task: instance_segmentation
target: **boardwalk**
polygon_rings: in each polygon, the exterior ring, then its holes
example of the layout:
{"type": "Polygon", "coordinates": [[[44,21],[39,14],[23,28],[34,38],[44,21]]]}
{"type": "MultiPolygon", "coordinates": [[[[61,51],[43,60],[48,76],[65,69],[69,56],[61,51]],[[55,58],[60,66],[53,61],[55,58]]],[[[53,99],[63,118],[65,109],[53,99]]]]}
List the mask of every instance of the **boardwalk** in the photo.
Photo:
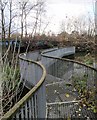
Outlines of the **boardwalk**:
{"type": "Polygon", "coordinates": [[[87,90],[92,90],[92,92],[95,92],[95,83],[97,72],[97,70],[91,67],[75,61],[61,58],[62,57],[66,54],[67,56],[66,52],[70,54],[74,54],[75,52],[74,48],[73,47],[69,48],[65,48],[57,49],[57,48],[44,51],[40,54],[30,53],[26,55],[24,54],[20,55],[20,66],[21,76],[23,80],[26,84],[25,85],[31,89],[24,97],[24,98],[19,101],[16,105],[5,114],[3,118],[10,118],[12,117],[17,119],[26,118],[30,119],[35,118],[46,118],[44,117],[51,118],[81,118],[96,119],[96,117],[92,110],[87,110],[86,105],[80,108],[81,99],[79,97],[79,93],[77,89],[78,88],[74,89],[76,84],[74,83],[80,82],[78,81],[84,82],[85,88],[87,90]],[[33,57],[37,62],[33,61],[33,57]],[[35,87],[31,88],[31,86],[32,85],[35,87]]]}

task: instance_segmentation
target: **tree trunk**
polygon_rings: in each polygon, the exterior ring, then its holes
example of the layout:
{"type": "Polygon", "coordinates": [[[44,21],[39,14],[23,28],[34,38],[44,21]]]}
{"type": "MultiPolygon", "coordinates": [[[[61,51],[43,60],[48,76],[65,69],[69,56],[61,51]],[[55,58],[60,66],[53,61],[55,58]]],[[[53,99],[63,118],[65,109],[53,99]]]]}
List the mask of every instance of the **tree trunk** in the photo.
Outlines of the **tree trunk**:
{"type": "Polygon", "coordinates": [[[2,40],[5,40],[5,32],[4,19],[4,9],[1,8],[1,18],[2,30],[2,40]]]}
{"type": "Polygon", "coordinates": [[[9,21],[9,26],[8,37],[9,43],[10,41],[11,34],[11,30],[12,18],[12,2],[11,0],[9,4],[10,8],[9,6],[9,14],[10,14],[9,18],[10,16],[9,21]]]}

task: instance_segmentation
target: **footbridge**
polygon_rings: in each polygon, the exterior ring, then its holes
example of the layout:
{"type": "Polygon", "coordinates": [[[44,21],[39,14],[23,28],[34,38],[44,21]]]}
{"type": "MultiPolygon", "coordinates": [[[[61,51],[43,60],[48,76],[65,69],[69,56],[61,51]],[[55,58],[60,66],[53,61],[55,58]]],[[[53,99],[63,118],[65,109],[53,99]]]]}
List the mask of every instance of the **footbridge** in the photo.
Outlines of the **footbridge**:
{"type": "Polygon", "coordinates": [[[6,113],[4,115],[1,120],[9,119],[11,120],[20,119],[47,118],[63,118],[70,119],[74,118],[81,119],[79,118],[88,119],[96,119],[97,117],[92,108],[95,107],[95,101],[97,96],[95,90],[96,92],[97,82],[97,71],[96,69],[92,67],[76,61],[68,59],[61,57],[71,55],[75,53],[75,49],[74,47],[71,47],[67,48],[56,48],[42,51],[38,51],[25,54],[21,54],[19,57],[20,61],[20,70],[22,82],[25,82],[25,86],[29,89],[29,92],[18,102],[6,113]],[[87,105],[89,104],[90,106],[87,105]]]}

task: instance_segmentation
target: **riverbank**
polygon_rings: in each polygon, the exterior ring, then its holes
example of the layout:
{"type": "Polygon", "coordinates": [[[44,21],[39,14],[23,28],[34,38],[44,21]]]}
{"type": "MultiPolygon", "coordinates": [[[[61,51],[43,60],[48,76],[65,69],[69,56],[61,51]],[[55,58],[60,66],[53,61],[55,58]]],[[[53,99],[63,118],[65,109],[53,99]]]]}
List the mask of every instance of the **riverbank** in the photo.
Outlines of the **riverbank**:
{"type": "Polygon", "coordinates": [[[87,54],[83,52],[77,52],[79,53],[75,53],[74,59],[77,61],[82,62],[88,65],[92,65],[92,67],[95,60],[95,55],[93,54],[87,53],[89,54],[87,54]]]}

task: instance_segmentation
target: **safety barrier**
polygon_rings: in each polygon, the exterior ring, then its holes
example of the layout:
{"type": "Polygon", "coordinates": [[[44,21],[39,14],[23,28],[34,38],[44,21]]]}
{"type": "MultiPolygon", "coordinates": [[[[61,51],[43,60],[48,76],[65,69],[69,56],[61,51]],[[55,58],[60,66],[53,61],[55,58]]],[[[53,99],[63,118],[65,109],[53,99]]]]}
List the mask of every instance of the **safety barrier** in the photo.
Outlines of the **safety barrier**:
{"type": "MultiPolygon", "coordinates": [[[[22,65],[20,69],[22,70],[20,71],[25,73],[24,74],[24,75],[26,74],[28,75],[25,70],[26,68],[25,69],[25,64],[28,65],[30,65],[30,69],[32,64],[33,66],[34,64],[34,69],[36,69],[37,70],[36,75],[37,76],[32,76],[34,75],[32,70],[30,71],[29,72],[31,78],[30,79],[32,79],[32,85],[33,83],[33,79],[37,81],[34,82],[36,82],[35,86],[17,103],[2,117],[2,120],[4,119],[5,120],[10,119],[8,120],[15,119],[20,119],[29,118],[27,119],[36,118],[44,118],[46,113],[45,114],[46,109],[45,88],[45,83],[46,71],[43,65],[37,62],[27,59],[22,57],[23,55],[24,54],[20,55],[19,60],[20,58],[20,65],[22,62],[22,65]],[[24,69],[23,67],[24,65],[24,69]],[[23,69],[24,71],[22,71],[23,69]]],[[[22,78],[23,74],[23,73],[21,75],[22,78]]],[[[27,77],[29,78],[29,76],[27,77]]]]}
{"type": "MultiPolygon", "coordinates": [[[[30,89],[31,89],[19,102],[15,104],[15,106],[11,109],[4,115],[2,119],[11,119],[11,118],[15,119],[20,118],[18,119],[25,118],[31,119],[34,118],[46,118],[44,117],[51,118],[69,118],[67,119],[74,117],[76,118],[83,117],[85,113],[86,113],[87,109],[82,113],[83,116],[78,116],[78,114],[75,114],[76,110],[79,110],[79,104],[78,104],[81,99],[80,97],[80,93],[83,94],[83,90],[89,91],[95,93],[95,88],[97,88],[97,81],[96,83],[97,77],[97,71],[96,69],[92,67],[76,61],[63,58],[59,58],[64,55],[60,56],[60,54],[59,56],[60,50],[56,48],[57,49],[52,49],[44,51],[41,54],[41,58],[40,62],[42,63],[37,62],[27,59],[25,54],[20,55],[20,65],[21,77],[24,81],[26,86],[30,89]],[[47,101],[47,114],[46,111],[46,99],[47,101]],[[46,83],[46,90],[45,89],[45,81],[46,83]],[[80,92],[78,88],[78,87],[80,87],[80,92]],[[47,78],[46,75],[46,70],[47,72],[47,78]],[[46,92],[46,96],[45,97],[45,92],[46,92]]],[[[61,53],[62,51],[64,53],[66,49],[61,49],[61,53]]],[[[88,99],[91,101],[91,94],[88,99]]],[[[90,111],[88,115],[93,115],[90,111]]],[[[96,94],[94,94],[94,98],[92,99],[96,98],[96,94]]],[[[73,51],[72,55],[75,52],[73,51]]],[[[73,47],[70,51],[73,49],[74,51],[73,47]]]]}
{"type": "Polygon", "coordinates": [[[74,102],[79,103],[78,101],[81,100],[86,99],[86,105],[87,103],[92,106],[96,105],[97,93],[96,95],[97,81],[97,70],[94,68],[88,65],[72,60],[69,59],[56,57],[56,56],[52,54],[56,52],[53,50],[51,51],[43,52],[41,56],[42,56],[41,60],[43,65],[45,66],[47,73],[46,84],[47,98],[46,96],[47,102],[47,118],[70,118],[74,117],[77,118],[83,118],[84,116],[92,118],[95,118],[95,116],[92,110],[88,112],[88,108],[89,106],[86,108],[82,108],[84,112],[83,112],[79,114],[81,116],[77,116],[79,115],[74,113],[80,109],[80,105],[78,103],[76,108],[76,104],[74,104],[74,102]],[[71,105],[73,109],[69,109],[70,107],[71,105]],[[88,101],[86,98],[88,97],[88,101]],[[59,103],[56,103],[57,102],[59,103]],[[63,103],[65,104],[62,104],[63,103]]]}

